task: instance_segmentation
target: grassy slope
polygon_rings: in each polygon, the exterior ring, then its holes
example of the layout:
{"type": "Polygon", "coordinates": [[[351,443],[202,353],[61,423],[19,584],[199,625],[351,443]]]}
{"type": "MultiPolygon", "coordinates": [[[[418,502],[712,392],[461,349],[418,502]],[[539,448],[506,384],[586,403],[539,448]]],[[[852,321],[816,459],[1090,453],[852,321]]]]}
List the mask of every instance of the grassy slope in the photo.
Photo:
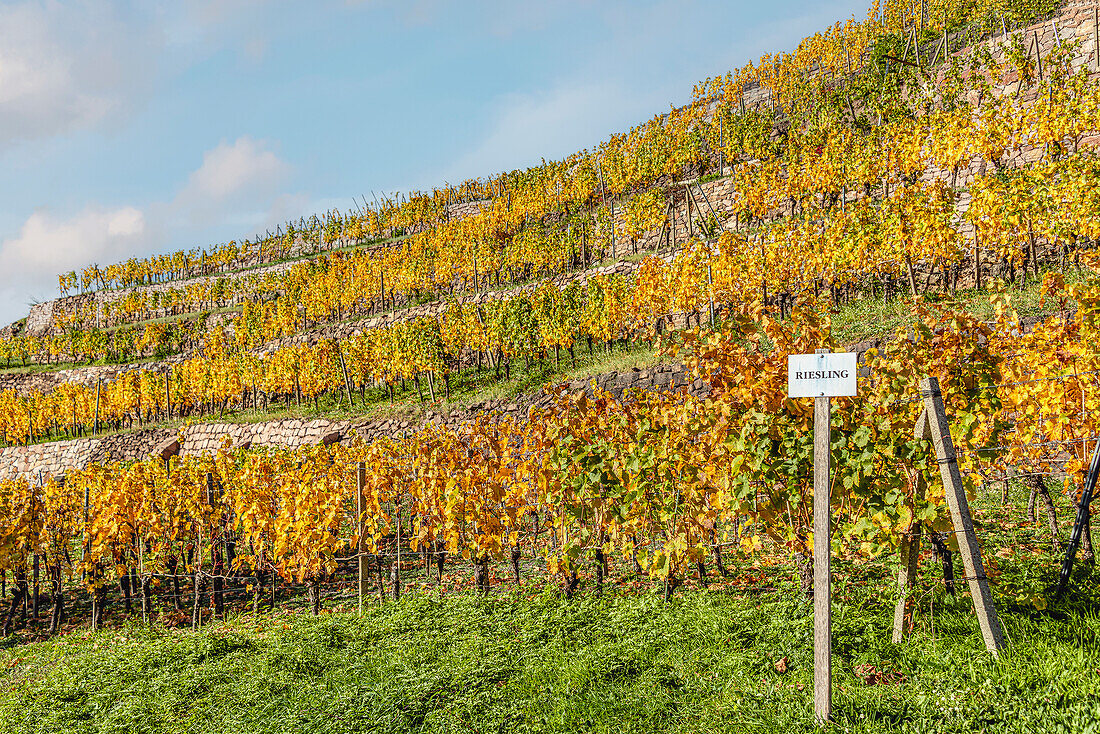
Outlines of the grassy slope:
{"type": "MultiPolygon", "coordinates": [[[[905,322],[911,307],[911,300],[907,298],[896,298],[886,303],[879,299],[860,297],[839,308],[833,319],[833,333],[839,344],[846,345],[891,333],[905,322]]],[[[1005,285],[1004,292],[1009,298],[1011,306],[1016,309],[1021,318],[1034,317],[1057,310],[1057,305],[1043,300],[1042,280],[1030,275],[1026,281],[1014,287],[1005,285]]],[[[990,302],[991,292],[988,288],[978,291],[971,289],[961,289],[951,296],[937,295],[941,302],[954,304],[983,319],[993,319],[994,311],[990,302]]],[[[1068,267],[1062,274],[1066,284],[1082,283],[1086,275],[1068,267]]]]}
{"type": "MultiPolygon", "coordinates": [[[[654,593],[597,597],[588,592],[570,603],[534,586],[480,600],[467,593],[439,602],[422,595],[371,607],[363,618],[346,612],[315,618],[294,614],[248,619],[196,633],[136,625],[12,649],[0,655],[0,730],[16,732],[434,732],[777,732],[812,731],[812,608],[782,582],[776,591],[758,596],[694,590],[666,605],[654,593]]],[[[1012,646],[997,661],[984,654],[967,596],[935,599],[934,631],[927,622],[902,646],[889,642],[890,603],[886,595],[842,584],[833,620],[835,732],[1086,732],[1100,720],[1100,659],[1096,597],[1054,617],[1016,608],[1001,615],[1012,646]],[[860,666],[871,666],[899,681],[869,686],[860,666]]]]}

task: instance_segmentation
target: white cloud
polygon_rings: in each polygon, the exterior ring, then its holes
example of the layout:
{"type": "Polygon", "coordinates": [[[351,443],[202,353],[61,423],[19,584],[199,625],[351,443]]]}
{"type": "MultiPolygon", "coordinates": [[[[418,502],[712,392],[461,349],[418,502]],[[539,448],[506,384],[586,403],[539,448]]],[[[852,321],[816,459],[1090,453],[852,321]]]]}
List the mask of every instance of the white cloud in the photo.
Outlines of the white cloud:
{"type": "Polygon", "coordinates": [[[243,196],[250,196],[259,191],[275,188],[283,182],[289,172],[289,166],[267,148],[265,142],[254,140],[248,135],[243,135],[231,144],[223,142],[213,149],[202,154],[202,164],[195,173],[191,174],[177,200],[182,204],[219,204],[243,196]]]}
{"type": "Polygon", "coordinates": [[[243,226],[254,231],[261,231],[274,228],[280,224],[307,214],[312,214],[324,211],[324,209],[308,195],[304,193],[282,194],[274,199],[262,219],[258,222],[254,219],[243,226]]]}
{"type": "Polygon", "coordinates": [[[21,282],[45,274],[55,275],[83,263],[114,261],[127,258],[145,243],[146,226],[145,215],[133,206],[114,209],[89,208],[69,219],[59,219],[46,209],[37,210],[26,220],[17,237],[4,241],[0,247],[0,270],[8,280],[21,282]]]}
{"type": "Polygon", "coordinates": [[[124,260],[147,251],[152,244],[145,214],[132,206],[110,209],[90,207],[70,218],[59,218],[46,209],[36,211],[26,220],[17,236],[0,243],[0,309],[10,320],[25,312],[28,300],[50,298],[56,293],[58,274],[93,263],[107,264],[124,260]]]}
{"type": "Polygon", "coordinates": [[[202,164],[187,178],[187,182],[173,199],[150,207],[151,218],[162,223],[165,229],[206,227],[213,223],[230,223],[247,228],[268,218],[265,212],[274,206],[290,175],[290,166],[271,150],[267,142],[244,135],[231,143],[223,142],[202,155],[202,164]]]}
{"type": "Polygon", "coordinates": [[[24,221],[18,234],[0,243],[0,323],[25,315],[28,300],[53,298],[57,290],[57,274],[93,263],[108,264],[146,255],[183,240],[187,246],[211,241],[210,227],[238,226],[243,236],[307,212],[310,200],[305,195],[281,193],[292,169],[263,142],[244,135],[232,143],[223,142],[203,155],[203,162],[188,178],[171,201],[154,202],[141,209],[133,206],[105,207],[93,205],[70,217],[60,216],[47,209],[36,210],[24,221]]]}
{"type": "Polygon", "coordinates": [[[109,123],[125,116],[135,102],[149,94],[162,41],[159,31],[135,13],[121,14],[103,0],[69,3],[46,0],[0,5],[0,147],[17,140],[43,138],[109,123]]]}

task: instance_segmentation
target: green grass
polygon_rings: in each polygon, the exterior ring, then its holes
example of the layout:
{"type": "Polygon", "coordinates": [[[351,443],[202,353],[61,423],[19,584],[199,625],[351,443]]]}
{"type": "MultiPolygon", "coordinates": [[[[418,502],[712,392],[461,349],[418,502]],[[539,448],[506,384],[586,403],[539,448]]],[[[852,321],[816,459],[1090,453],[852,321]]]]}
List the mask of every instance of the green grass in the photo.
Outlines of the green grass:
{"type": "MultiPolygon", "coordinates": [[[[912,302],[908,297],[896,297],[886,303],[880,298],[861,296],[839,307],[833,317],[832,332],[839,344],[849,344],[889,334],[908,321],[912,302]]],[[[1009,296],[1011,306],[1016,309],[1021,317],[1036,316],[1058,311],[1058,304],[1043,300],[1042,280],[1030,275],[1025,281],[1013,286],[1003,285],[1004,293],[1009,296]]],[[[995,316],[990,300],[993,291],[987,287],[979,291],[970,288],[961,289],[954,294],[934,294],[930,299],[946,304],[953,304],[985,320],[990,320],[995,316]]],[[[1067,284],[1084,282],[1086,275],[1072,268],[1066,268],[1062,273],[1067,284]]],[[[1069,302],[1070,309],[1075,308],[1075,303],[1069,302]]]]}
{"type": "MultiPolygon", "coordinates": [[[[0,654],[0,730],[17,732],[491,732],[812,732],[812,607],[791,586],[780,582],[774,592],[755,597],[719,591],[692,591],[665,605],[655,592],[598,597],[587,592],[569,603],[549,587],[526,587],[481,599],[467,593],[440,601],[408,594],[399,602],[371,606],[362,618],[350,613],[245,617],[195,633],[135,625],[12,648],[0,654]]],[[[834,611],[834,732],[1095,732],[1100,718],[1100,660],[1096,594],[1054,617],[1016,608],[1002,614],[1010,647],[996,661],[984,652],[967,596],[935,599],[934,632],[928,621],[901,646],[890,643],[890,601],[873,589],[841,596],[834,611]],[[868,686],[864,665],[886,673],[892,682],[868,686]]]]}
{"type": "MultiPolygon", "coordinates": [[[[10,366],[0,367],[0,374],[9,375],[19,375],[55,372],[72,368],[89,366],[88,363],[61,362],[57,363],[45,364],[29,363],[25,366],[17,363],[10,366]]],[[[104,363],[98,362],[94,364],[102,364],[104,363]]]]}
{"type": "Polygon", "coordinates": [[[406,381],[404,391],[399,385],[394,387],[394,403],[390,405],[388,392],[384,387],[366,390],[364,401],[358,393],[353,393],[355,404],[350,409],[343,391],[320,398],[315,404],[304,400],[300,408],[294,401],[289,407],[281,404],[266,411],[229,411],[224,418],[209,415],[201,420],[212,422],[223,420],[258,422],[292,417],[344,419],[402,417],[412,419],[420,418],[427,410],[446,411],[466,408],[472,404],[495,400],[507,400],[539,390],[545,385],[577,380],[584,380],[613,371],[625,372],[635,367],[642,368],[651,366],[658,361],[656,350],[648,344],[619,344],[609,351],[598,345],[591,354],[579,344],[575,349],[576,365],[572,363],[567,352],[563,350],[560,365],[551,354],[544,362],[535,361],[529,367],[524,359],[514,359],[510,379],[506,379],[502,368],[499,378],[486,362],[480,372],[471,367],[451,375],[451,400],[446,400],[442,380],[436,382],[436,403],[431,402],[426,378],[421,379],[422,401],[412,380],[406,381]]]}
{"type": "Polygon", "coordinates": [[[202,314],[206,314],[210,316],[241,312],[242,306],[238,305],[229,305],[214,308],[188,312],[124,323],[111,326],[104,329],[104,333],[113,333],[125,328],[130,327],[136,330],[142,330],[147,326],[151,325],[176,323],[195,320],[202,314]]]}

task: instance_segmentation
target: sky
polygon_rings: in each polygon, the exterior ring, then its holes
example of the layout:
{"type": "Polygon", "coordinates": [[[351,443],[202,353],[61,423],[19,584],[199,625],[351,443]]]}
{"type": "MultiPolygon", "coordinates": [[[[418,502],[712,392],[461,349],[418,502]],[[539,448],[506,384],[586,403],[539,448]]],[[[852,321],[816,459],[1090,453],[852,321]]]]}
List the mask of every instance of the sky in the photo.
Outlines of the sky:
{"type": "Polygon", "coordinates": [[[58,272],[252,236],[285,221],[336,207],[346,211],[370,192],[421,190],[527,166],[576,152],[691,99],[692,85],[770,53],[792,49],[800,39],[837,21],[865,14],[868,0],[676,0],[550,0],[534,3],[500,0],[330,0],[0,1],[0,326],[25,316],[31,303],[56,297],[58,272]]]}

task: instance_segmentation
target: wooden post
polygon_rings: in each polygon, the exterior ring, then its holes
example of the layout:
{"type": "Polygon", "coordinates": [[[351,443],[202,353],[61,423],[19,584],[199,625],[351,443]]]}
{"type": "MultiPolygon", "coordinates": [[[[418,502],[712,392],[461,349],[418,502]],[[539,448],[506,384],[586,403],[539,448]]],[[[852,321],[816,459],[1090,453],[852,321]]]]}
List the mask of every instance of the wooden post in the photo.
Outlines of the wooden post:
{"type": "Polygon", "coordinates": [[[715,328],[715,311],[713,285],[712,266],[710,260],[710,251],[708,245],[708,256],[707,271],[708,285],[710,326],[712,330],[715,328]]]}
{"type": "Polygon", "coordinates": [[[32,620],[37,621],[39,616],[40,588],[40,555],[36,553],[33,557],[32,574],[32,598],[31,607],[32,611],[31,616],[32,620]]]}
{"type": "Polygon", "coordinates": [[[612,217],[612,257],[613,259],[618,248],[618,231],[615,226],[615,197],[612,197],[612,201],[610,201],[610,217],[612,217]]]}
{"type": "Polygon", "coordinates": [[[987,650],[995,655],[1004,647],[1003,634],[991,595],[965,493],[937,379],[933,377],[921,379],[920,388],[944,487],[946,498],[979,624],[987,650]]]}
{"type": "Polygon", "coordinates": [[[342,352],[342,348],[337,340],[333,340],[333,345],[337,352],[342,373],[346,392],[349,404],[350,407],[354,407],[350,379],[345,360],[342,352]]]}
{"type": "Polygon", "coordinates": [[[90,494],[89,486],[86,482],[84,487],[83,510],[83,515],[81,551],[81,564],[84,565],[89,546],[89,539],[88,526],[89,516],[90,494]]]}
{"type": "Polygon", "coordinates": [[[724,133],[723,116],[721,113],[721,105],[715,108],[719,118],[719,151],[720,171],[721,175],[725,175],[724,139],[724,133]]]}
{"type": "MultiPolygon", "coordinates": [[[[829,720],[831,711],[831,544],[830,540],[831,522],[830,489],[831,397],[816,397],[814,411],[814,468],[813,472],[814,550],[814,718],[822,725],[829,720]]],[[[827,354],[831,350],[818,348],[817,354],[827,354]]]]}
{"type": "Polygon", "coordinates": [[[674,190],[670,192],[670,248],[672,253],[675,253],[676,247],[676,219],[675,196],[674,190]]]}
{"type": "Polygon", "coordinates": [[[689,240],[694,237],[692,214],[692,207],[693,199],[690,188],[685,188],[685,195],[686,214],[688,229],[688,234],[689,240]]]}
{"type": "Polygon", "coordinates": [[[171,419],[171,410],[170,387],[170,381],[171,371],[170,369],[165,373],[166,385],[165,389],[166,407],[166,419],[170,421],[171,419]]]}
{"type": "Polygon", "coordinates": [[[981,291],[981,260],[977,230],[975,228],[974,237],[974,244],[973,248],[974,262],[974,267],[975,289],[981,291]]]}
{"type": "Polygon", "coordinates": [[[1033,31],[1033,43],[1036,54],[1038,78],[1041,82],[1043,79],[1043,70],[1041,54],[1041,48],[1037,34],[1037,31],[1033,31]]]}
{"type": "MultiPolygon", "coordinates": [[[[899,550],[901,565],[898,577],[898,586],[899,596],[895,610],[892,643],[899,644],[904,637],[906,627],[912,612],[910,588],[916,575],[919,556],[921,526],[914,517],[909,531],[903,536],[899,550]]],[[[914,435],[918,440],[929,436],[929,426],[926,410],[922,412],[915,426],[914,435]]],[[[923,500],[925,492],[923,476],[918,470],[915,477],[914,502],[923,500]]]]}
{"type": "MultiPolygon", "coordinates": [[[[223,594],[224,586],[225,565],[218,544],[220,540],[219,535],[224,535],[224,526],[218,534],[219,524],[216,523],[210,534],[213,579],[212,584],[214,610],[214,616],[219,619],[224,619],[224,598],[223,594]]],[[[207,472],[205,477],[206,483],[206,503],[213,508],[218,494],[212,473],[207,472]]]]}
{"type": "Polygon", "coordinates": [[[368,567],[367,558],[364,554],[364,525],[363,518],[366,508],[365,486],[366,480],[366,462],[358,462],[357,467],[356,479],[357,491],[357,517],[356,524],[358,540],[357,546],[358,556],[358,591],[359,613],[362,614],[364,609],[364,600],[367,593],[368,579],[368,567]]]}
{"type": "Polygon", "coordinates": [[[395,508],[396,530],[395,536],[396,540],[395,564],[391,574],[391,585],[392,597],[394,601],[399,601],[401,590],[401,555],[402,533],[402,523],[400,503],[400,496],[395,501],[395,508]]]}
{"type": "Polygon", "coordinates": [[[201,621],[201,602],[202,584],[201,571],[202,549],[202,527],[200,522],[197,528],[197,535],[194,550],[193,577],[193,596],[192,619],[192,630],[197,630],[201,621]]]}
{"type": "Polygon", "coordinates": [[[102,382],[102,378],[97,380],[96,397],[96,402],[94,420],[93,435],[98,435],[100,416],[101,390],[102,382]]]}

